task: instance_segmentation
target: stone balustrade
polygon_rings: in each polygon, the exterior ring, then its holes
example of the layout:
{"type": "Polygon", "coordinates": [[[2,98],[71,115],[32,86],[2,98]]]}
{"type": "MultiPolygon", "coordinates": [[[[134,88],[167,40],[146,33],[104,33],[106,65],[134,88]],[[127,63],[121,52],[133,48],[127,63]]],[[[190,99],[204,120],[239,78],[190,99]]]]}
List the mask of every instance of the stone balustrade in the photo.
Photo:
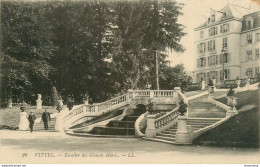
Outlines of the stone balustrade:
{"type": "Polygon", "coordinates": [[[81,118],[87,117],[91,117],[99,116],[103,114],[124,106],[128,104],[130,104],[132,99],[150,99],[157,98],[155,99],[172,98],[170,99],[175,98],[176,94],[177,94],[175,90],[128,90],[128,93],[109,100],[101,103],[95,103],[91,105],[89,104],[85,104],[78,106],[74,108],[70,111],[63,111],[63,119],[64,124],[67,124],[67,128],[76,124],[78,124],[85,121],[85,120],[81,118]]]}

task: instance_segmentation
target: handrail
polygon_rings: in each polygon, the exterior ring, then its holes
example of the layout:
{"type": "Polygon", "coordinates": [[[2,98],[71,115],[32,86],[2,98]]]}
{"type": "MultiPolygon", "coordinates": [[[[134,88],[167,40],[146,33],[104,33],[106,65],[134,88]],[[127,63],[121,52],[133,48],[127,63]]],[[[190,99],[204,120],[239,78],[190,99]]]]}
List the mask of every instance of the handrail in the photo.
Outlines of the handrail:
{"type": "Polygon", "coordinates": [[[180,106],[178,106],[168,113],[156,119],[155,120],[155,128],[158,129],[163,129],[161,128],[165,127],[177,119],[178,115],[179,115],[177,111],[178,111],[179,107],[180,106]]]}
{"type": "Polygon", "coordinates": [[[140,129],[140,124],[149,113],[147,112],[145,113],[138,117],[138,118],[135,123],[135,127],[136,135],[140,137],[144,137],[146,135],[142,133],[140,129]]]}
{"type": "Polygon", "coordinates": [[[80,105],[79,107],[75,108],[74,107],[71,111],[65,112],[63,112],[63,122],[74,122],[88,115],[97,116],[123,106],[127,104],[132,100],[130,99],[147,98],[173,98],[176,91],[174,90],[132,90],[127,93],[111,99],[101,103],[87,104],[80,105]]]}

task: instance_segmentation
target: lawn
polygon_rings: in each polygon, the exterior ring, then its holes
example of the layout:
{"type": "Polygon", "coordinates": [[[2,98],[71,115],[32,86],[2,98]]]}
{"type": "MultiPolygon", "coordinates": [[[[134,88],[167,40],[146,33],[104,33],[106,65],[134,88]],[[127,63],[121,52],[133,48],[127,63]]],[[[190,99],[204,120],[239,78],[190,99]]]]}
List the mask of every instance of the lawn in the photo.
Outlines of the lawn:
{"type": "MultiPolygon", "coordinates": [[[[196,144],[218,146],[242,147],[255,147],[259,148],[259,88],[258,90],[241,92],[235,95],[238,99],[238,103],[237,107],[238,111],[240,111],[239,109],[245,108],[245,106],[254,105],[254,107],[248,108],[248,110],[241,112],[237,115],[231,118],[226,122],[215,128],[209,131],[195,139],[193,143],[196,144]]],[[[227,102],[226,98],[222,98],[217,100],[226,104],[227,102]]]]}
{"type": "MultiPolygon", "coordinates": [[[[19,107],[17,106],[16,106],[11,109],[4,108],[0,109],[0,129],[17,129],[19,125],[20,113],[21,111],[19,107]]],[[[37,110],[35,106],[30,106],[24,111],[27,113],[27,117],[31,111],[33,111],[37,118],[41,117],[42,112],[43,114],[44,109],[48,109],[49,114],[50,113],[53,113],[57,111],[51,107],[47,106],[43,106],[43,109],[39,110],[37,110]]]]}

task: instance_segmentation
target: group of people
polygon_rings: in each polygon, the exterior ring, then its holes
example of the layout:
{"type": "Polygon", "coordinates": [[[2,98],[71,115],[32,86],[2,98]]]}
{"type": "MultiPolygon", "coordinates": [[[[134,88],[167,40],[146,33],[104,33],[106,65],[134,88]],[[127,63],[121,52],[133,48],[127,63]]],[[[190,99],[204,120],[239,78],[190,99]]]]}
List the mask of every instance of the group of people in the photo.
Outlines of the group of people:
{"type": "MultiPolygon", "coordinates": [[[[42,120],[44,124],[44,129],[47,130],[48,130],[48,127],[50,119],[51,119],[49,111],[48,113],[46,108],[45,110],[42,114],[42,120]]],[[[35,114],[34,114],[32,111],[28,117],[29,122],[29,126],[31,133],[33,130],[34,125],[36,118],[35,114]]]]}

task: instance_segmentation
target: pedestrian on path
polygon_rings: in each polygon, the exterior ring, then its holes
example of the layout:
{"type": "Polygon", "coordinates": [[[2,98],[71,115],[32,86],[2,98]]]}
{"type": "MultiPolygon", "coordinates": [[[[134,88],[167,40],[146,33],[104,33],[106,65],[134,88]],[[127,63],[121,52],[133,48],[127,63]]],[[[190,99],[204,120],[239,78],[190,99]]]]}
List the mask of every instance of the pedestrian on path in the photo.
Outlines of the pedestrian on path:
{"type": "Polygon", "coordinates": [[[48,126],[50,119],[50,113],[46,111],[48,110],[46,108],[42,115],[42,121],[44,122],[44,126],[45,130],[48,130],[48,126]]]}
{"type": "Polygon", "coordinates": [[[36,117],[32,111],[28,117],[29,123],[30,132],[31,131],[32,133],[33,129],[34,123],[36,119],[36,117]]]}

